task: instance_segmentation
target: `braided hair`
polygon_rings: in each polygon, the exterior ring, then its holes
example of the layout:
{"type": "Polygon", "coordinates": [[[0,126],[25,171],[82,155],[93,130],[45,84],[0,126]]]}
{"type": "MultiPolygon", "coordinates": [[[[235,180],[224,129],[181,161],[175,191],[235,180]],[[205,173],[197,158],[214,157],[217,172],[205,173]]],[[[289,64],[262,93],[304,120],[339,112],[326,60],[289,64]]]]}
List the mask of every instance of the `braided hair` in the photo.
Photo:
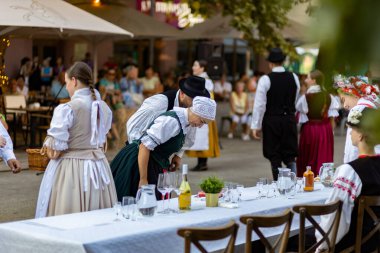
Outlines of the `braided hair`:
{"type": "Polygon", "coordinates": [[[74,77],[78,80],[83,84],[89,87],[93,100],[96,100],[95,90],[94,89],[93,82],[93,78],[92,71],[89,65],[83,62],[76,62],[66,71],[67,75],[70,79],[74,77]]]}

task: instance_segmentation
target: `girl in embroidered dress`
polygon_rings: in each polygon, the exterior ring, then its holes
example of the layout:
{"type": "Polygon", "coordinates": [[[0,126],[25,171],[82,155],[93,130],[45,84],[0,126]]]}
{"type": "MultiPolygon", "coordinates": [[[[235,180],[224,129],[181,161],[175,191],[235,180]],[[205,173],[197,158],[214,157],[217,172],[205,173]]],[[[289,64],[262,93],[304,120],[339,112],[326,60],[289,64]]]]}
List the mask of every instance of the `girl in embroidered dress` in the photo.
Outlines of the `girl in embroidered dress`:
{"type": "MultiPolygon", "coordinates": [[[[154,120],[140,139],[134,141],[122,149],[113,160],[111,163],[112,172],[114,177],[118,198],[119,200],[124,196],[135,196],[139,187],[146,184],[157,184],[158,176],[164,169],[168,169],[170,165],[170,157],[181,149],[187,136],[190,127],[201,127],[210,121],[215,119],[216,109],[216,102],[208,98],[196,96],[193,100],[193,104],[191,108],[174,107],[174,109],[163,113],[154,120]]],[[[161,195],[156,191],[157,199],[161,195]]]]}
{"type": "MultiPolygon", "coordinates": [[[[359,158],[347,164],[344,164],[337,168],[335,175],[334,187],[326,203],[337,200],[343,201],[343,206],[336,241],[335,252],[340,252],[352,246],[355,242],[356,229],[358,212],[357,208],[358,202],[355,200],[362,195],[373,196],[380,196],[380,156],[374,154],[375,139],[373,135],[377,132],[377,126],[367,120],[378,116],[376,110],[368,108],[362,110],[351,110],[348,117],[347,124],[352,128],[351,135],[352,144],[358,148],[359,152],[359,158]]],[[[366,243],[361,247],[361,252],[373,252],[378,246],[378,236],[375,235],[366,243]]],[[[363,228],[362,235],[365,236],[377,224],[366,214],[363,221],[363,228]]],[[[321,226],[326,232],[330,227],[334,219],[330,216],[321,216],[321,226]]],[[[374,208],[375,214],[380,218],[380,208],[374,208]]],[[[322,252],[328,246],[323,244],[317,249],[322,252]]],[[[320,234],[316,233],[317,240],[321,238],[320,234]]]]}
{"type": "Polygon", "coordinates": [[[297,175],[301,178],[306,169],[306,166],[310,166],[315,175],[319,175],[319,168],[321,167],[322,163],[333,162],[334,141],[331,120],[332,117],[337,117],[338,115],[339,104],[333,96],[322,90],[321,85],[323,85],[324,79],[323,73],[318,70],[314,70],[308,75],[305,81],[307,88],[306,94],[300,97],[296,104],[296,109],[300,114],[299,123],[302,124],[301,128],[299,146],[299,154],[297,158],[297,175]]]}
{"type": "Polygon", "coordinates": [[[105,155],[106,135],[111,126],[112,118],[112,112],[105,102],[101,100],[99,92],[92,87],[92,70],[86,63],[76,62],[66,73],[65,78],[66,86],[71,98],[70,102],[60,105],[55,109],[49,130],[43,146],[51,160],[48,165],[41,184],[37,205],[36,218],[50,216],[87,211],[111,207],[117,201],[116,192],[109,165],[105,155]]]}
{"type": "MultiPolygon", "coordinates": [[[[376,109],[380,107],[379,93],[379,89],[377,85],[372,85],[368,83],[368,78],[359,76],[357,77],[349,77],[347,78],[341,75],[335,77],[335,82],[334,86],[336,87],[344,109],[349,110],[362,110],[367,107],[376,109]]],[[[347,131],[343,162],[347,163],[354,160],[358,157],[358,149],[352,145],[350,134],[352,129],[348,126],[347,131]]],[[[378,146],[375,147],[376,153],[380,153],[380,149],[378,146]]]]}

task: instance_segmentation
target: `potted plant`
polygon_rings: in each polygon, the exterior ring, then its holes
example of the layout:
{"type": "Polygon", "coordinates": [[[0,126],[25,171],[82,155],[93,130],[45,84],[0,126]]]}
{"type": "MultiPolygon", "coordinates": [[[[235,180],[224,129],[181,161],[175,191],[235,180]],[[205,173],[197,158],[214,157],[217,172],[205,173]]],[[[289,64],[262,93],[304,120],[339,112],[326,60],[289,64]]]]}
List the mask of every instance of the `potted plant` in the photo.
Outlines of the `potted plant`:
{"type": "Polygon", "coordinates": [[[200,184],[200,188],[205,192],[206,196],[206,207],[216,207],[218,206],[219,194],[223,188],[224,186],[224,182],[220,179],[219,178],[214,176],[211,176],[203,180],[200,184]]]}

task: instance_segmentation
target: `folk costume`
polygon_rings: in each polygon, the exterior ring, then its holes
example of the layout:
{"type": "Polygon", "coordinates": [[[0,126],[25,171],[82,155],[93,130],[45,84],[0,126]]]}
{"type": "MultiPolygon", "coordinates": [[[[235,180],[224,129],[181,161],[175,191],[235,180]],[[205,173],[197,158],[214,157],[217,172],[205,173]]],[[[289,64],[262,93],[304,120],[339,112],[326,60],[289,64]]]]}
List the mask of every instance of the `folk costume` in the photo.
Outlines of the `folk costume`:
{"type": "Polygon", "coordinates": [[[53,159],[49,162],[40,187],[36,212],[36,218],[87,211],[112,207],[116,200],[116,192],[109,164],[105,155],[103,147],[106,141],[106,135],[111,127],[112,117],[112,112],[105,102],[101,100],[99,92],[95,91],[96,99],[94,102],[89,88],[83,88],[76,91],[72,97],[70,102],[60,105],[55,109],[49,130],[47,132],[47,137],[43,145],[53,150],[62,152],[58,159],[53,159]]]}
{"type": "Polygon", "coordinates": [[[299,146],[299,154],[297,158],[297,176],[301,177],[306,169],[306,166],[310,166],[315,175],[319,175],[319,169],[322,165],[322,163],[333,162],[334,144],[333,131],[330,118],[339,116],[338,110],[340,105],[338,101],[331,95],[324,91],[322,91],[320,85],[312,85],[306,92],[306,94],[301,96],[296,103],[296,110],[300,112],[299,123],[302,124],[301,128],[299,146]]]}
{"type": "MultiPolygon", "coordinates": [[[[298,77],[293,73],[285,71],[285,67],[278,66],[273,68],[270,74],[262,76],[259,80],[254,103],[251,129],[262,129],[263,149],[263,154],[271,163],[272,172],[274,180],[277,180],[278,174],[278,168],[282,166],[282,162],[295,173],[296,169],[295,159],[298,154],[297,131],[295,113],[295,103],[298,97],[300,86],[298,77]]],[[[284,62],[285,56],[279,48],[272,49],[267,60],[274,63],[284,62]]]]}
{"type": "MultiPolygon", "coordinates": [[[[134,141],[122,149],[116,156],[111,163],[111,167],[117,191],[118,199],[121,200],[123,196],[135,196],[138,189],[140,178],[139,166],[138,162],[139,148],[140,144],[144,145],[150,152],[147,175],[148,184],[157,184],[158,175],[170,167],[170,162],[169,158],[174,154],[180,151],[185,141],[186,136],[191,128],[189,122],[187,108],[174,107],[173,110],[163,113],[152,121],[150,125],[140,139],[134,141]]],[[[215,119],[216,105],[214,101],[205,97],[196,97],[193,101],[193,106],[189,109],[198,116],[211,120],[215,119]]],[[[157,197],[161,196],[156,191],[157,197]]]]}

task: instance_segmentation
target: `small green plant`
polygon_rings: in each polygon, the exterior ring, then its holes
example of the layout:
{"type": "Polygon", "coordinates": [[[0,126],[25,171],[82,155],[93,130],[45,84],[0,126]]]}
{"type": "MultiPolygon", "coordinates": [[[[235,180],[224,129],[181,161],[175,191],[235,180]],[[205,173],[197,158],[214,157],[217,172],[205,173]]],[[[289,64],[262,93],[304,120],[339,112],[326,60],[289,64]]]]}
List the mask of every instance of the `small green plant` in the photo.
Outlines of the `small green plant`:
{"type": "Polygon", "coordinates": [[[224,186],[224,182],[222,180],[215,176],[210,176],[209,178],[203,179],[199,186],[205,193],[220,193],[224,186]]]}

